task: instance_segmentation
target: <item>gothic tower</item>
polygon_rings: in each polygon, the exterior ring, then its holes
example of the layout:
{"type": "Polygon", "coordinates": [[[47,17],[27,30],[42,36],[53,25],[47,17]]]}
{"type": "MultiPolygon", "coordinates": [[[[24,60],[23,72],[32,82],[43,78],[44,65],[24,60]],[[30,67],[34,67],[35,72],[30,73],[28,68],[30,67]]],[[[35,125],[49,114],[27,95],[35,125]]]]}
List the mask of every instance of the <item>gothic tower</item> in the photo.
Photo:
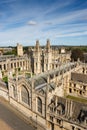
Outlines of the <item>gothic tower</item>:
{"type": "Polygon", "coordinates": [[[33,54],[34,60],[34,73],[36,74],[41,73],[41,56],[40,58],[41,54],[41,50],[39,45],[39,41],[37,39],[36,44],[34,51],[34,56],[33,54]]]}
{"type": "Polygon", "coordinates": [[[19,56],[23,56],[23,46],[21,44],[17,43],[17,55],[19,56]]]}
{"type": "Polygon", "coordinates": [[[52,64],[51,66],[52,62],[52,51],[50,46],[50,42],[51,41],[47,40],[46,47],[45,47],[44,60],[44,71],[50,70],[52,67],[51,68],[52,64]]]}

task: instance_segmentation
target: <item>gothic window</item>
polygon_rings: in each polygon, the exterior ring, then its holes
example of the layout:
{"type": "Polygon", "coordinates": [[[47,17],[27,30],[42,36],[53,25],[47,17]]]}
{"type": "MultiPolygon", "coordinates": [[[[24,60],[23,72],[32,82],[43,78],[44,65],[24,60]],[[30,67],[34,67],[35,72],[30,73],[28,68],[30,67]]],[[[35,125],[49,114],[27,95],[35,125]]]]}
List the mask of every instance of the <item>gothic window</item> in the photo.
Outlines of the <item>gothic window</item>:
{"type": "Polygon", "coordinates": [[[14,67],[16,67],[16,63],[14,63],[14,67]]]}
{"type": "Polygon", "coordinates": [[[0,65],[0,69],[2,70],[2,65],[0,65]]]}
{"type": "Polygon", "coordinates": [[[19,67],[19,62],[17,62],[17,67],[19,67]]]}
{"type": "Polygon", "coordinates": [[[13,64],[11,62],[11,68],[13,68],[13,64]]]}
{"type": "Polygon", "coordinates": [[[84,84],[83,89],[84,90],[86,90],[86,86],[84,84]]]}
{"type": "Polygon", "coordinates": [[[76,84],[74,84],[74,87],[76,87],[76,84]]]}
{"type": "Polygon", "coordinates": [[[83,74],[85,72],[85,68],[83,68],[83,74]]]}
{"type": "Polygon", "coordinates": [[[48,65],[46,63],[46,70],[48,70],[48,65]]]}
{"type": "Polygon", "coordinates": [[[26,87],[24,86],[22,86],[21,91],[21,98],[23,102],[29,105],[29,93],[26,87]]]}
{"type": "Polygon", "coordinates": [[[20,62],[20,66],[22,66],[22,62],[20,62]]]}
{"type": "Polygon", "coordinates": [[[50,120],[53,121],[53,117],[51,116],[50,115],[50,120]]]}
{"type": "Polygon", "coordinates": [[[23,60],[23,66],[25,66],[25,62],[23,60]]]}
{"type": "Polygon", "coordinates": [[[4,63],[4,70],[6,70],[6,65],[4,63]]]}
{"type": "Polygon", "coordinates": [[[72,93],[72,89],[70,88],[69,87],[69,92],[72,93]]]}
{"type": "Polygon", "coordinates": [[[82,91],[80,89],[79,94],[82,95],[82,91]]]}
{"type": "Polygon", "coordinates": [[[37,100],[37,106],[38,110],[37,108],[38,112],[42,113],[42,102],[41,98],[38,97],[37,100]]]}
{"type": "Polygon", "coordinates": [[[37,61],[36,63],[36,70],[37,68],[37,61]]]}

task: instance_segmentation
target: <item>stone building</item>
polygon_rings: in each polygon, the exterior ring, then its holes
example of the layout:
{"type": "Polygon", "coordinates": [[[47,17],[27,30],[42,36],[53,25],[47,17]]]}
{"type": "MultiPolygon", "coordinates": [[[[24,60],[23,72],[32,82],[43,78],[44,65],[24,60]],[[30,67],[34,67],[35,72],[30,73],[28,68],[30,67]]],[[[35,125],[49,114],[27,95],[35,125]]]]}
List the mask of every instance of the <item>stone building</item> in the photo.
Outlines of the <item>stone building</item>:
{"type": "Polygon", "coordinates": [[[79,126],[78,126],[78,122],[76,126],[75,122],[73,120],[70,123],[68,118],[70,117],[68,116],[71,109],[71,102],[73,101],[69,99],[66,99],[67,93],[67,90],[69,85],[70,75],[71,75],[71,72],[77,71],[82,69],[82,66],[77,63],[66,63],[66,64],[61,66],[61,67],[54,70],[50,70],[51,71],[45,72],[43,74],[38,74],[38,75],[32,77],[32,78],[20,77],[20,76],[18,76],[14,78],[11,78],[10,76],[8,80],[8,92],[9,92],[9,95],[10,104],[12,105],[27,116],[26,116],[31,119],[32,118],[33,121],[36,121],[36,117],[37,117],[37,124],[43,127],[42,128],[47,130],[56,130],[58,129],[61,130],[62,127],[64,130],[70,129],[73,130],[73,127],[78,128],[77,130],[85,130],[84,127],[79,124],[79,126]],[[52,102],[56,102],[56,98],[57,98],[57,103],[59,104],[59,107],[57,108],[56,104],[52,102]],[[62,105],[60,104],[62,99],[63,98],[64,105],[63,105],[63,102],[62,105]],[[61,119],[64,125],[62,126],[60,122],[61,122],[61,119]],[[67,116],[64,113],[65,113],[65,107],[66,107],[66,114],[67,114],[67,116]],[[58,112],[59,111],[59,114],[57,116],[56,111],[58,112]],[[62,117],[62,113],[64,114],[64,117],[62,117]],[[53,113],[52,113],[49,110],[50,109],[53,113]],[[66,106],[64,106],[67,103],[67,105],[66,106]],[[54,111],[54,107],[56,110],[54,111]],[[60,98],[60,101],[59,100],[58,98],[60,98]],[[50,108],[50,107],[53,107],[53,108],[50,108]],[[61,110],[61,109],[64,109],[64,110],[61,110]],[[70,110],[67,110],[67,109],[70,109],[70,110]],[[68,101],[69,103],[67,103],[68,101]],[[72,122],[74,123],[72,124],[72,122]],[[57,122],[56,122],[57,119],[57,122]],[[59,103],[58,102],[59,101],[59,103]]]}
{"type": "MultiPolygon", "coordinates": [[[[71,81],[71,78],[74,82],[74,76],[71,75],[75,73],[79,74],[78,72],[80,71],[80,75],[82,71],[83,73],[83,65],[80,63],[76,63],[71,62],[73,63],[67,63],[53,70],[50,70],[46,72],[36,75],[30,78],[25,77],[16,75],[16,77],[10,77],[10,74],[8,77],[8,87],[0,81],[0,95],[2,96],[9,101],[11,105],[13,105],[16,109],[20,111],[31,120],[34,122],[37,122],[37,125],[38,129],[49,130],[86,130],[87,128],[87,101],[85,97],[86,96],[81,97],[82,100],[81,101],[79,95],[71,95],[69,92],[70,85],[71,81]],[[77,97],[79,98],[76,99],[76,96],[77,97]],[[72,97],[73,97],[75,98],[71,98],[72,97]]],[[[77,79],[75,78],[77,80],[78,78],[78,74],[77,76],[76,75],[77,79]]],[[[87,86],[85,86],[85,89],[87,89],[87,86]]],[[[87,75],[85,74],[84,74],[85,76],[87,75]]],[[[78,82],[80,82],[79,79],[78,82]]]]}
{"type": "Polygon", "coordinates": [[[55,96],[51,99],[51,100],[48,106],[47,117],[47,125],[49,130],[86,130],[87,128],[87,101],[86,104],[79,102],[71,100],[66,98],[55,96]]]}
{"type": "Polygon", "coordinates": [[[64,49],[64,53],[60,53],[60,55],[58,50],[56,50],[52,49],[50,43],[50,42],[48,39],[46,45],[43,49],[40,47],[40,44],[38,40],[37,39],[36,44],[33,50],[31,48],[29,51],[29,56],[31,60],[32,64],[31,62],[32,67],[31,65],[32,72],[35,74],[38,74],[44,72],[48,72],[46,71],[54,69],[56,68],[62,64],[63,64],[70,61],[70,52],[69,54],[65,52],[64,48],[63,51],[64,49]]]}
{"type": "Polygon", "coordinates": [[[82,98],[83,96],[83,98],[87,98],[87,72],[86,74],[80,73],[79,73],[73,72],[75,73],[71,73],[71,77],[69,85],[69,91],[68,89],[69,95],[78,96],[82,98]]]}
{"type": "Polygon", "coordinates": [[[48,39],[46,45],[43,49],[40,47],[40,44],[38,40],[37,39],[34,49],[30,49],[29,52],[29,54],[25,56],[24,54],[23,56],[23,46],[19,44],[17,44],[17,56],[11,55],[4,55],[0,56],[0,68],[2,72],[7,72],[9,67],[10,68],[11,68],[13,72],[16,69],[20,68],[21,72],[22,71],[28,70],[31,74],[31,72],[37,75],[38,74],[39,74],[43,72],[48,72],[46,71],[55,69],[63,64],[64,64],[70,61],[70,54],[66,53],[61,53],[60,55],[58,50],[56,50],[52,49],[50,43],[50,42],[48,39]]]}
{"type": "Polygon", "coordinates": [[[23,56],[23,46],[21,44],[17,43],[17,55],[19,56],[23,56]]]}
{"type": "Polygon", "coordinates": [[[30,60],[27,56],[22,56],[18,57],[20,56],[8,55],[4,55],[0,56],[0,68],[1,72],[5,74],[6,76],[8,73],[9,68],[10,70],[13,74],[16,69],[20,69],[20,71],[29,71],[30,73],[31,69],[31,67],[30,63],[31,65],[30,60]]]}
{"type": "Polygon", "coordinates": [[[6,62],[6,57],[2,58],[4,63],[4,64],[8,65],[8,85],[7,85],[0,80],[0,96],[3,96],[12,105],[18,110],[26,116],[27,116],[29,120],[30,120],[37,125],[37,129],[42,130],[86,130],[87,128],[87,75],[87,65],[80,62],[69,62],[69,57],[67,56],[68,58],[65,57],[65,54],[61,54],[63,55],[62,59],[60,54],[58,52],[51,49],[49,40],[48,40],[45,48],[42,50],[39,44],[39,41],[36,41],[36,45],[34,49],[30,51],[31,55],[31,57],[21,57],[8,56],[8,62],[6,62]],[[24,75],[18,75],[17,70],[15,76],[10,75],[11,69],[12,71],[11,65],[15,63],[18,65],[18,62],[21,62],[21,64],[19,63],[23,70],[24,66],[28,72],[30,67],[32,67],[35,74],[37,74],[29,78],[24,75]],[[55,65],[56,65],[54,61],[58,61],[56,68],[55,65]],[[5,58],[5,63],[4,61],[5,58]]]}

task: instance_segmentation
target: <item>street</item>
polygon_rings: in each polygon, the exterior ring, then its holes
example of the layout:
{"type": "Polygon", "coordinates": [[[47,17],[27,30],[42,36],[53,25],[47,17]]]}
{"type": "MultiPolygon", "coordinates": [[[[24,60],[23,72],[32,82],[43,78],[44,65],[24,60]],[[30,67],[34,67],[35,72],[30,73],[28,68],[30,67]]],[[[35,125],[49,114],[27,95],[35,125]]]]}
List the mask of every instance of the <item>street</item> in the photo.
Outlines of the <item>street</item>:
{"type": "Polygon", "coordinates": [[[8,109],[10,108],[5,106],[7,105],[4,105],[1,101],[0,99],[0,130],[35,130],[35,128],[33,127],[27,122],[22,119],[22,117],[21,117],[15,113],[15,112],[10,109],[8,109]]]}

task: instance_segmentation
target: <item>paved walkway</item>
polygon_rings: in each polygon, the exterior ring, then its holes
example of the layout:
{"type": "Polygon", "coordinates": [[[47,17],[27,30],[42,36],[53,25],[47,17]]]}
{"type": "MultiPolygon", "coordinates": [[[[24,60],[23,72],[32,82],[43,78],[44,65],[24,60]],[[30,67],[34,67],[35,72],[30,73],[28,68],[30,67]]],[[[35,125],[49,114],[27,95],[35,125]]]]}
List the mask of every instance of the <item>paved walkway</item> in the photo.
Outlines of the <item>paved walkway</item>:
{"type": "Polygon", "coordinates": [[[13,108],[2,98],[0,98],[0,130],[34,130],[36,129],[32,126],[25,120],[24,119],[21,115],[16,112],[14,108],[13,108]]]}

